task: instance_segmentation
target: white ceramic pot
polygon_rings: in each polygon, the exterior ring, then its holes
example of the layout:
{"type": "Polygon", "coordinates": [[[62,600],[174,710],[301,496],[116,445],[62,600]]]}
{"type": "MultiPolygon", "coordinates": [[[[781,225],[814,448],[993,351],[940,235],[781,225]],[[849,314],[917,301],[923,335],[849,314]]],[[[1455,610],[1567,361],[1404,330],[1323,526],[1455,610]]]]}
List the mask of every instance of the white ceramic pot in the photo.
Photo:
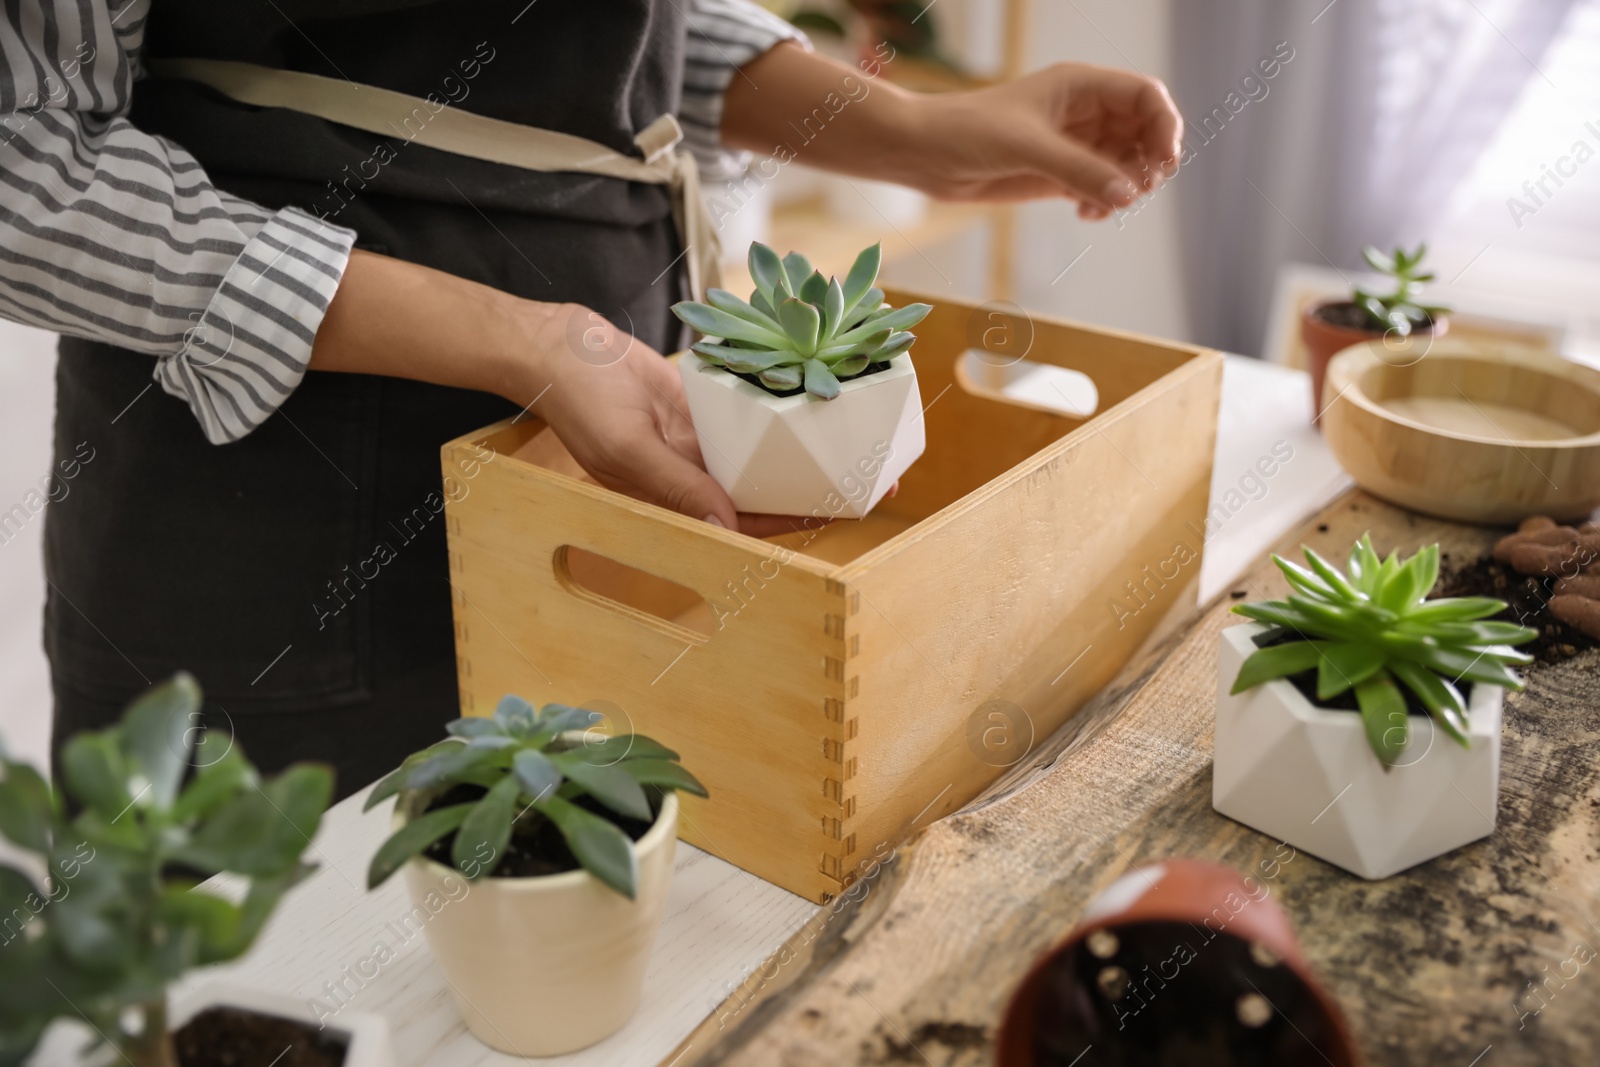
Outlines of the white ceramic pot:
{"type": "Polygon", "coordinates": [[[1411,716],[1409,741],[1397,765],[1387,772],[1369,747],[1359,713],[1315,707],[1285,678],[1233,695],[1228,693],[1243,661],[1258,648],[1251,639],[1268,628],[1251,622],[1221,632],[1214,758],[1213,806],[1218,812],[1367,879],[1384,878],[1492,833],[1497,809],[1503,689],[1482,684],[1472,686],[1468,709],[1470,748],[1463,748],[1425,717],[1411,716]]]}
{"type": "MultiPolygon", "coordinates": [[[[444,971],[462,1017],[475,1037],[497,1050],[522,1056],[553,1056],[582,1049],[618,1031],[639,1005],[649,955],[660,925],[672,873],[678,814],[677,794],[668,792],[654,825],[635,845],[638,864],[637,898],[631,901],[580,869],[543,877],[511,878],[486,875],[468,884],[461,872],[423,858],[412,859],[404,869],[412,901],[432,915],[425,927],[428,944],[444,971]]],[[[404,822],[397,804],[396,828],[404,822]]]]}
{"type": "Polygon", "coordinates": [[[842,382],[840,396],[824,401],[804,392],[781,398],[688,352],[677,363],[708,472],[729,494],[739,511],[832,518],[864,517],[925,449],[924,423],[916,375],[908,352],[892,358],[889,369],[842,382]]]}
{"type": "Polygon", "coordinates": [[[381,1016],[369,1013],[342,1011],[332,1016],[320,1016],[303,1000],[265,992],[245,986],[235,986],[218,982],[208,982],[191,992],[176,997],[169,1013],[169,1030],[176,1031],[205,1010],[216,1007],[233,1008],[301,1023],[313,1029],[323,1028],[342,1038],[347,1046],[343,1067],[393,1067],[395,1061],[388,1024],[381,1016]]]}

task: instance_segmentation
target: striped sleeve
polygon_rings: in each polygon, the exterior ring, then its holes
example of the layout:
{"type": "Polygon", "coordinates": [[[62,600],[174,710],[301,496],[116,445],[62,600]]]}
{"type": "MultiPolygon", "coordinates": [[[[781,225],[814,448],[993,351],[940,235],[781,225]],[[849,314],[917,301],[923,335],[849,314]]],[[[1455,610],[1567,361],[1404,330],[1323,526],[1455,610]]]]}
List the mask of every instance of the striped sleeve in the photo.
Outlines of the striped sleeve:
{"type": "Polygon", "coordinates": [[[0,32],[0,316],[156,356],[155,381],[189,404],[209,441],[220,444],[240,439],[268,418],[296,387],[305,373],[315,335],[347,262],[355,234],[292,208],[272,212],[215,189],[194,157],[172,142],[140,132],[126,118],[150,0],[8,0],[0,32]]]}
{"type": "Polygon", "coordinates": [[[680,121],[685,133],[685,143],[694,154],[705,181],[731,180],[742,174],[749,161],[749,153],[731,150],[721,143],[720,133],[724,96],[738,68],[786,39],[810,46],[803,33],[783,19],[747,0],[691,0],[686,13],[689,27],[680,121]]]}

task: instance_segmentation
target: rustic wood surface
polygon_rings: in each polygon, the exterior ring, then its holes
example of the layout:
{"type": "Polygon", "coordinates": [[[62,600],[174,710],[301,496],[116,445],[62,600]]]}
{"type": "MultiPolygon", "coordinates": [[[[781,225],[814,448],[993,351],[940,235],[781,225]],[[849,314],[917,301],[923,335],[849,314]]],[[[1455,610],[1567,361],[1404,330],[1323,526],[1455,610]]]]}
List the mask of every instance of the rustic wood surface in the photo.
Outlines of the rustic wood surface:
{"type": "MultiPolygon", "coordinates": [[[[1600,925],[1600,798],[1597,651],[1530,671],[1528,690],[1507,698],[1498,827],[1491,837],[1382,882],[1366,882],[1300,852],[1287,859],[1281,843],[1215,814],[1210,805],[1217,631],[1233,622],[1226,593],[1134,676],[967,809],[935,824],[866,872],[853,895],[824,908],[664,1062],[675,1064],[980,1064],[990,1062],[996,1026],[1007,999],[1029,962],[1072,927],[1093,895],[1135,865],[1173,856],[1203,857],[1256,873],[1293,918],[1307,956],[1341,1001],[1372,1065],[1592,1064],[1600,1061],[1600,925]]],[[[1441,541],[1448,571],[1485,553],[1495,532],[1418,517],[1353,492],[1285,541],[1335,553],[1369,528],[1381,549],[1441,541]]],[[[1254,599],[1286,592],[1270,564],[1262,564],[1232,589],[1254,599]]]]}

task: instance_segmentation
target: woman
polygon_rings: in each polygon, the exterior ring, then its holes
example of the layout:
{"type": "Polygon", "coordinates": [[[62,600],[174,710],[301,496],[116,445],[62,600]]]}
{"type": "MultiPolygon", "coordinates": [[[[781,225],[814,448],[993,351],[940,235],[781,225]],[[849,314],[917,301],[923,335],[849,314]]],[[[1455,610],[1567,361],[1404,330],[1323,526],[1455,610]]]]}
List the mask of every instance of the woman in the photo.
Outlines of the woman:
{"type": "MultiPolygon", "coordinates": [[[[457,704],[438,448],[442,442],[518,411],[538,415],[601,484],[709,522],[760,534],[703,470],[675,376],[657,355],[680,342],[668,307],[683,296],[693,249],[680,241],[668,185],[498,161],[499,144],[544,130],[581,138],[631,165],[669,149],[674,114],[705,163],[721,167],[736,150],[770,151],[858,72],[811,53],[788,25],[738,0],[516,0],[465,5],[423,0],[21,0],[0,27],[0,314],[61,332],[55,450],[63,464],[76,459],[73,493],[47,513],[45,630],[56,702],[54,740],[113,721],[132,694],[180,667],[194,671],[208,692],[204,726],[230,730],[264,769],[307,757],[332,761],[349,793],[436,737],[457,704]],[[482,155],[435,147],[462,112],[507,124],[482,155]],[[312,92],[313,102],[261,106],[222,76],[230,71],[312,92]],[[594,359],[588,332],[603,321],[626,331],[605,343],[619,358],[594,359]]],[[[964,199],[1073,198],[1083,218],[1102,218],[1158,185],[1176,162],[1182,125],[1161,83],[1123,72],[1069,64],[983,91],[923,97],[876,80],[797,151],[800,162],[964,199]]]]}

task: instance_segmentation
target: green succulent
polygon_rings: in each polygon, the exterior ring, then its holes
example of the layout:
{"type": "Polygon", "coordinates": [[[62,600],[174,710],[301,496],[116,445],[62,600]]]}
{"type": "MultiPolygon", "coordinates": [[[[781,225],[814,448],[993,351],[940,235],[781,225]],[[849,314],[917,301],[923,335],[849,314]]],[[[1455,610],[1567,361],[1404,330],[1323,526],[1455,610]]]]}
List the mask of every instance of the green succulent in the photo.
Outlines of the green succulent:
{"type": "Polygon", "coordinates": [[[773,249],[756,241],[749,250],[749,269],[756,286],[748,303],[726,290],[709,289],[706,304],[688,301],[672,306],[679,319],[709,338],[691,346],[704,361],[740,374],[754,375],[767,390],[780,395],[801,389],[825,401],[839,395],[841,381],[853,378],[909,349],[916,338],[908,331],[931,311],[931,305],[917,303],[896,309],[884,303],[884,292],[874,286],[881,264],[881,244],[861,251],[843,282],[823,277],[804,256],[794,251],[780,259],[773,249]]]}
{"type": "Polygon", "coordinates": [[[446,725],[451,737],[412,755],[374,787],[365,804],[368,810],[389,797],[424,802],[462,783],[487,790],[475,800],[442,807],[415,816],[386,840],[370,862],[368,888],[377,887],[411,859],[454,831],[450,859],[471,880],[491,873],[503,859],[515,830],[537,819],[552,822],[580,864],[604,884],[632,899],[637,889],[637,865],[633,840],[613,822],[573,802],[585,796],[618,815],[647,822],[653,820],[652,803],[666,790],[682,790],[704,797],[707,790],[677,762],[679,754],[640,734],[607,736],[581,733],[602,720],[598,712],[552,703],[538,709],[519,697],[507,695],[491,717],[460,718],[446,725]]]}
{"type": "Polygon", "coordinates": [[[1426,244],[1419,244],[1411,254],[1398,246],[1389,255],[1372,246],[1363,248],[1362,256],[1374,271],[1392,278],[1395,284],[1394,292],[1381,296],[1375,295],[1359,288],[1353,289],[1352,302],[1366,314],[1369,325],[1374,329],[1387,331],[1392,328],[1404,338],[1415,329],[1430,329],[1437,318],[1449,312],[1448,307],[1419,304],[1418,295],[1423,284],[1434,280],[1435,273],[1420,271],[1420,265],[1426,251],[1426,244]]]}
{"type": "Polygon", "coordinates": [[[248,950],[283,894],[314,868],[300,862],[333,792],[333,772],[322,765],[298,764],[264,781],[228,735],[196,728],[202,695],[193,677],[182,673],[132,702],[118,726],[73,737],[60,754],[64,791],[79,810],[70,816],[63,795],[30,766],[0,757],[0,831],[14,846],[35,856],[49,877],[38,880],[15,865],[0,866],[0,1066],[22,1063],[51,1020],[61,1016],[83,1020],[136,1067],[172,1067],[176,1062],[166,1024],[166,986],[190,968],[235,959],[248,950]],[[237,901],[194,888],[204,877],[223,872],[243,877],[249,886],[237,901]]]}
{"type": "Polygon", "coordinates": [[[1532,658],[1511,647],[1537,638],[1537,630],[1511,623],[1485,620],[1506,608],[1505,601],[1482,597],[1426,599],[1438,578],[1439,545],[1427,546],[1405,561],[1395,551],[1380,561],[1367,534],[1351,550],[1344,574],[1309,548],[1304,549],[1310,570],[1273,555],[1293,590],[1287,599],[1238,604],[1233,611],[1303,638],[1260,648],[1244,661],[1230,692],[1238,693],[1269,681],[1315,669],[1317,700],[1326,702],[1353,688],[1370,746],[1386,766],[1395,763],[1408,741],[1408,718],[1402,685],[1416,697],[1443,731],[1464,746],[1470,745],[1466,703],[1455,683],[1462,680],[1520,691],[1524,684],[1508,665],[1529,663],[1532,658]]]}

